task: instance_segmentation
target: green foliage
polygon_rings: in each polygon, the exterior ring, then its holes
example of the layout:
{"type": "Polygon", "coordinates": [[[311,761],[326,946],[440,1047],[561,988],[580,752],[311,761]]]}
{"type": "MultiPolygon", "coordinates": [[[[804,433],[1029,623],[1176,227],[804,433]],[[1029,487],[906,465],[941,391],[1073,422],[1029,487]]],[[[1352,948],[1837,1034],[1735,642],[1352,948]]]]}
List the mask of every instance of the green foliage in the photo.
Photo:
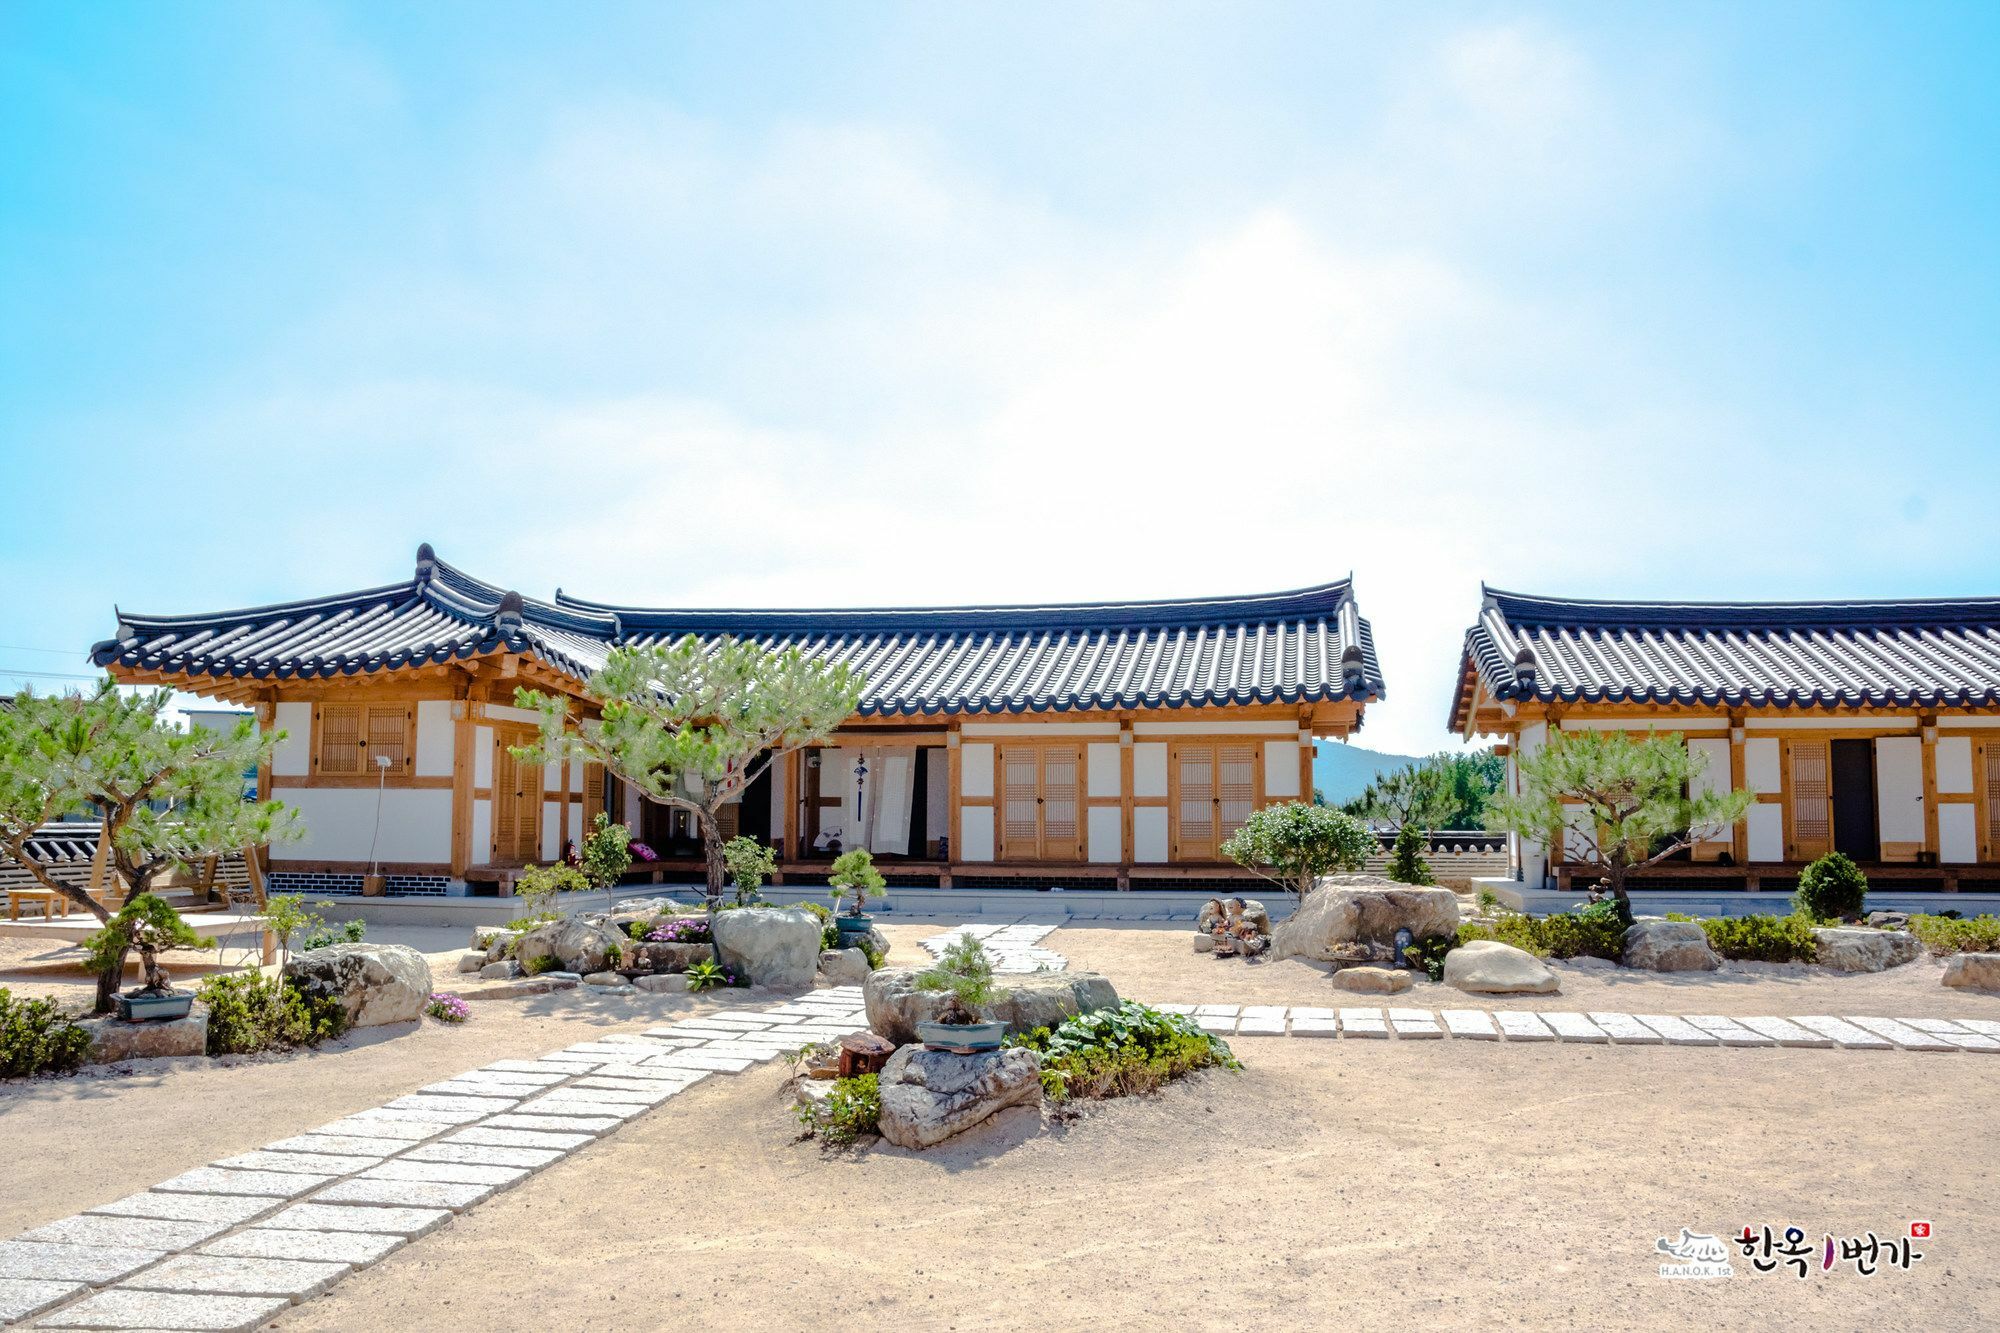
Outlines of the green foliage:
{"type": "Polygon", "coordinates": [[[1341,808],[1360,819],[1384,822],[1400,828],[1413,823],[1425,829],[1483,829],[1489,798],[1499,790],[1505,771],[1505,760],[1489,751],[1463,753],[1440,753],[1400,769],[1380,774],[1357,798],[1341,808]]]}
{"type": "Polygon", "coordinates": [[[1131,1000],[1115,1008],[1082,1013],[1053,1030],[1041,1027],[1008,1043],[1041,1052],[1043,1092],[1052,1100],[1116,1097],[1151,1091],[1194,1070],[1214,1066],[1236,1069],[1241,1067],[1224,1041],[1202,1029],[1192,1017],[1164,1013],[1131,1000]]]}
{"type": "Polygon", "coordinates": [[[993,964],[977,939],[962,934],[942,955],[936,964],[916,975],[915,984],[920,991],[946,994],[948,998],[938,1013],[938,1021],[952,1023],[973,1023],[982,1021],[985,1010],[993,1001],[993,964]]]}
{"type": "Polygon", "coordinates": [[[560,970],[561,966],[560,959],[553,955],[543,954],[522,961],[523,972],[530,977],[548,972],[560,970]]]}
{"type": "Polygon", "coordinates": [[[1422,969],[1432,982],[1442,981],[1445,956],[1460,943],[1459,937],[1453,934],[1428,936],[1416,941],[1405,949],[1403,959],[1405,966],[1422,969]]]}
{"type": "Polygon", "coordinates": [[[747,981],[732,970],[725,968],[712,959],[702,959],[689,965],[685,973],[688,992],[698,992],[720,986],[734,987],[748,985],[747,981]]]}
{"type": "Polygon", "coordinates": [[[821,950],[838,948],[839,935],[834,912],[825,906],[815,902],[804,901],[797,905],[817,917],[821,927],[821,950]]]}
{"type": "Polygon", "coordinates": [[[311,1047],[338,1036],[347,1029],[348,1015],[337,996],[314,994],[289,978],[250,973],[209,977],[198,988],[197,997],[208,1009],[207,1053],[212,1056],[255,1052],[275,1048],[311,1047]]]}
{"type": "Polygon", "coordinates": [[[1604,926],[1616,925],[1621,931],[1631,925],[1634,919],[1628,903],[1613,897],[1604,897],[1576,909],[1576,914],[1579,918],[1604,926]]]}
{"type": "Polygon", "coordinates": [[[523,919],[536,922],[561,919],[562,913],[555,903],[560,893],[588,891],[593,885],[584,872],[575,867],[560,863],[526,868],[515,880],[514,895],[526,904],[528,910],[523,919]]]}
{"type": "Polygon", "coordinates": [[[538,741],[515,752],[528,763],[577,760],[600,763],[655,802],[693,813],[708,855],[707,898],[712,911],[721,901],[725,874],[718,811],[736,798],[779,756],[828,739],[859,703],[865,682],[844,663],[822,663],[793,648],[771,649],[753,641],[724,637],[705,643],[691,634],[674,643],[615,648],[585,687],[602,712],[595,727],[579,727],[566,697],[521,688],[515,702],[540,714],[538,741]]]}
{"type": "Polygon", "coordinates": [[[810,1133],[815,1133],[830,1147],[850,1146],[863,1135],[878,1132],[880,1107],[878,1074],[866,1074],[837,1080],[826,1101],[819,1105],[802,1105],[797,1108],[798,1118],[810,1133]]]}
{"type": "Polygon", "coordinates": [[[1867,877],[1847,856],[1839,852],[1832,852],[1811,863],[1802,873],[1793,900],[1795,910],[1819,922],[1859,918],[1862,914],[1867,888],[1867,877]]]}
{"type": "Polygon", "coordinates": [[[1929,914],[1915,914],[1908,919],[1908,928],[1931,955],[1940,956],[1964,952],[2000,952],[2000,918],[1990,915],[1961,919],[1929,914]]]}
{"type": "Polygon", "coordinates": [[[341,943],[354,943],[363,941],[366,931],[366,922],[361,919],[353,919],[335,926],[323,922],[304,936],[300,946],[303,953],[341,943]]]}
{"type": "Polygon", "coordinates": [[[592,887],[602,889],[616,885],[633,860],[628,849],[632,834],[624,824],[611,821],[607,813],[600,811],[594,818],[592,830],[584,838],[578,852],[581,872],[592,887]]]}
{"type": "Polygon", "coordinates": [[[880,970],[887,956],[887,950],[878,944],[870,937],[864,936],[857,941],[856,947],[860,948],[871,970],[880,970]]]}
{"type": "Polygon", "coordinates": [[[1220,848],[1227,857],[1261,876],[1290,889],[1302,899],[1321,875],[1361,869],[1378,846],[1374,834],[1356,817],[1318,804],[1294,803],[1266,807],[1252,813],[1244,823],[1220,848]]]}
{"type": "Polygon", "coordinates": [[[82,1064],[92,1044],[89,1032],[60,1010],[55,1001],[46,998],[15,1000],[7,989],[0,987],[0,1078],[21,1078],[45,1072],[68,1073],[82,1064]]]}
{"type": "Polygon", "coordinates": [[[1500,912],[1492,925],[1465,923],[1458,928],[1455,945],[1478,940],[1497,940],[1540,957],[1566,958],[1585,956],[1617,961],[1621,956],[1626,927],[1613,912],[1602,911],[1589,915],[1582,912],[1552,914],[1538,919],[1516,912],[1500,912]]]}
{"type": "Polygon", "coordinates": [[[1651,864],[1699,840],[1715,837],[1740,821],[1755,798],[1751,792],[1717,790],[1702,782],[1706,757],[1688,749],[1678,733],[1651,734],[1640,740],[1614,730],[1554,734],[1543,748],[1520,757],[1521,794],[1496,793],[1489,802],[1489,825],[1557,845],[1569,834],[1586,840],[1627,913],[1625,878],[1630,869],[1651,864]]]}
{"type": "Polygon", "coordinates": [[[178,911],[158,895],[146,893],[133,896],[101,929],[83,941],[83,948],[93,969],[101,973],[120,968],[129,949],[139,949],[144,965],[146,991],[163,992],[169,989],[168,978],[157,962],[159,953],[180,950],[214,949],[215,939],[200,935],[185,923],[178,911]]]}
{"type": "Polygon", "coordinates": [[[1432,885],[1436,882],[1424,853],[1427,849],[1426,833],[1415,824],[1405,823],[1398,832],[1386,872],[1387,879],[1414,885],[1432,885]]]}
{"type": "Polygon", "coordinates": [[[1483,888],[1478,891],[1476,900],[1480,913],[1484,915],[1491,915],[1501,910],[1503,902],[1493,890],[1483,888]]]}
{"type": "Polygon", "coordinates": [[[863,847],[844,852],[834,860],[828,882],[833,889],[831,898],[837,909],[850,894],[852,901],[850,916],[865,914],[867,899],[886,897],[886,880],[874,866],[871,852],[863,847]]]}
{"type": "Polygon", "coordinates": [[[750,905],[759,900],[759,890],[766,879],[775,872],[777,861],[776,851],[751,836],[738,836],[725,843],[722,850],[724,863],[735,891],[736,902],[738,906],[750,905]]]}
{"type": "Polygon", "coordinates": [[[1817,948],[1812,919],[1799,912],[1783,917],[1766,914],[1701,919],[1700,924],[1715,952],[1727,959],[1772,962],[1812,962],[1816,956],[1817,948]]]}

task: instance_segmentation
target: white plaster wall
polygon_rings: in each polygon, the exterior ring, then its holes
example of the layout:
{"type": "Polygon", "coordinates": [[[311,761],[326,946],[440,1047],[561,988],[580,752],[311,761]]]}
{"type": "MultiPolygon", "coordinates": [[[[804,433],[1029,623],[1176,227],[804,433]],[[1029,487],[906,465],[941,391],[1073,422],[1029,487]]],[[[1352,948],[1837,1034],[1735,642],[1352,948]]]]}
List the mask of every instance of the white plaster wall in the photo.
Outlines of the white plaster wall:
{"type": "Polygon", "coordinates": [[[1133,734],[1143,736],[1188,736],[1207,735],[1230,736],[1267,735],[1296,735],[1298,722],[1281,720],[1229,721],[1216,720],[1205,722],[1136,722],[1133,726],[1133,734]]]}
{"type": "Polygon", "coordinates": [[[492,848],[492,821],[491,802],[483,798],[473,800],[469,854],[472,864],[484,864],[489,860],[492,848]]]}
{"type": "Polygon", "coordinates": [[[1940,736],[1935,747],[1937,790],[1942,793],[1968,794],[1973,792],[1972,739],[1964,736],[1940,736]]]}
{"type": "Polygon", "coordinates": [[[1142,863],[1164,863],[1169,859],[1168,812],[1165,807],[1138,807],[1133,810],[1134,861],[1142,863]]]}
{"type": "Polygon", "coordinates": [[[1088,859],[1096,863],[1117,863],[1122,857],[1122,809],[1115,806],[1092,806],[1087,809],[1088,859]]]}
{"type": "Polygon", "coordinates": [[[796,761],[796,754],[783,754],[774,760],[769,770],[770,790],[768,840],[774,847],[783,834],[789,765],[796,761]]]}
{"type": "Polygon", "coordinates": [[[1086,747],[1087,775],[1087,794],[1092,797],[1116,798],[1122,794],[1121,746],[1115,742],[1091,742],[1086,747]]]}
{"type": "Polygon", "coordinates": [[[1880,838],[1882,842],[1923,843],[1925,836],[1921,742],[1917,736],[1903,737],[1881,737],[1876,740],[1875,749],[1880,838]]]}
{"type": "Polygon", "coordinates": [[[303,702],[279,702],[274,708],[274,729],[286,733],[286,738],[273,749],[272,766],[273,776],[307,776],[310,772],[310,757],[312,704],[303,702]]]}
{"type": "MultiPolygon", "coordinates": [[[[1522,869],[1523,883],[1533,886],[1545,885],[1548,878],[1549,864],[1548,849],[1540,839],[1516,836],[1516,845],[1522,869]]],[[[1516,754],[1523,758],[1538,752],[1546,745],[1548,728],[1545,723],[1538,722],[1523,726],[1517,738],[1516,754]]],[[[1512,770],[1518,775],[1518,764],[1512,770]]]]}
{"type": "Polygon", "coordinates": [[[1296,739],[1267,741],[1264,745],[1264,794],[1273,799],[1296,799],[1302,796],[1300,788],[1300,745],[1296,739]]]}
{"type": "Polygon", "coordinates": [[[414,771],[417,776],[451,776],[454,769],[454,725],[451,713],[452,700],[423,700],[416,704],[416,746],[414,771]]]}
{"type": "Polygon", "coordinates": [[[1775,803],[1756,803],[1749,808],[1746,818],[1748,837],[1748,856],[1752,862],[1775,862],[1784,860],[1782,807],[1775,803]]]}
{"type": "MultiPolygon", "coordinates": [[[[375,822],[377,790],[366,788],[297,788],[284,792],[285,802],[298,810],[305,837],[297,842],[272,847],[273,860],[367,861],[375,822]]],[[[450,863],[451,793],[448,789],[389,789],[382,792],[381,823],[375,855],[382,862],[450,863]]]]}
{"type": "Polygon", "coordinates": [[[488,704],[484,706],[484,715],[491,720],[508,721],[539,727],[541,720],[541,715],[531,710],[506,705],[488,704]]]}
{"type": "Polygon", "coordinates": [[[474,752],[474,787],[480,789],[490,789],[493,781],[495,739],[493,727],[480,726],[475,729],[474,752]]]}
{"type": "Polygon", "coordinates": [[[1700,756],[1703,768],[1692,784],[1696,793],[1725,792],[1731,789],[1730,770],[1730,743],[1725,739],[1698,738],[1688,740],[1687,745],[1690,754],[1700,756]]]}
{"type": "Polygon", "coordinates": [[[1959,864],[1975,863],[1977,859],[1976,807],[1968,803],[1940,804],[1939,811],[1940,858],[1942,863],[1959,864]]]}
{"type": "Polygon", "coordinates": [[[561,855],[560,838],[560,825],[561,811],[559,802],[544,800],[542,807],[540,833],[541,857],[543,861],[553,863],[561,855]]]}
{"type": "Polygon", "coordinates": [[[570,793],[578,795],[584,793],[587,764],[580,760],[571,760],[570,765],[570,793]]]}
{"type": "Polygon", "coordinates": [[[563,791],[563,776],[564,766],[559,763],[545,763],[540,766],[545,793],[554,793],[563,791]]]}
{"type": "Polygon", "coordinates": [[[1745,779],[1748,789],[1759,794],[1779,794],[1783,791],[1781,743],[1777,739],[1750,737],[1744,743],[1745,761],[1745,779]]]}
{"type": "Polygon", "coordinates": [[[960,792],[963,797],[991,797],[994,790],[994,745],[990,743],[963,743],[960,748],[960,792]]]}
{"type": "Polygon", "coordinates": [[[993,812],[991,807],[963,807],[961,811],[960,840],[952,859],[967,862],[985,862],[994,860],[993,812]]]}
{"type": "Polygon", "coordinates": [[[1167,745],[1159,742],[1134,744],[1134,758],[1133,795],[1143,798],[1165,798],[1168,794],[1168,778],[1167,745]]]}

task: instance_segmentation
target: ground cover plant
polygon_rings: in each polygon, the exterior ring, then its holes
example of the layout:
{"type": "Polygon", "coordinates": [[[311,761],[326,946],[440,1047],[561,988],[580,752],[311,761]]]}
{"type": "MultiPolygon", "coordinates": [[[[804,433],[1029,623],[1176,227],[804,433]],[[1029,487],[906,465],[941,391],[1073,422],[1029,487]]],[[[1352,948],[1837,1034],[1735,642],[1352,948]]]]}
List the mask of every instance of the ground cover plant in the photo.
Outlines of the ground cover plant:
{"type": "Polygon", "coordinates": [[[302,951],[307,952],[341,943],[357,943],[365,939],[366,923],[363,919],[354,919],[339,924],[323,923],[303,936],[300,947],[302,951]]]}
{"type": "MultiPolygon", "coordinates": [[[[1766,914],[1698,919],[1712,949],[1720,956],[1731,960],[1776,962],[1813,962],[1817,955],[1817,940],[1813,933],[1814,921],[1801,912],[1782,917],[1766,914]]],[[[1669,913],[1669,919],[1682,920],[1696,919],[1669,913]]]]}
{"type": "Polygon", "coordinates": [[[315,994],[288,978],[251,973],[210,977],[199,986],[196,997],[208,1008],[207,1053],[212,1056],[314,1046],[343,1034],[348,1024],[347,1011],[336,996],[315,994]]]}
{"type": "Polygon", "coordinates": [[[870,1073],[836,1080],[828,1097],[821,1104],[801,1104],[795,1112],[809,1135],[817,1135],[829,1148],[850,1146],[863,1135],[877,1133],[880,1113],[879,1079],[877,1074],[870,1073]]]}
{"type": "Polygon", "coordinates": [[[91,1045],[89,1032],[64,1013],[53,1000],[44,998],[15,1000],[6,988],[0,988],[0,1078],[19,1078],[46,1072],[68,1073],[81,1065],[91,1045]]]}
{"type": "Polygon", "coordinates": [[[445,992],[433,992],[424,1011],[436,1021],[449,1024],[465,1023],[470,1017],[470,1008],[466,1001],[456,994],[445,992]]]}
{"type": "Polygon", "coordinates": [[[1165,1013],[1134,1001],[1126,1001],[1116,1008],[1083,1013],[1052,1030],[1043,1026],[1008,1042],[1038,1052],[1042,1058],[1041,1078],[1045,1095],[1055,1103],[1075,1098],[1098,1099],[1150,1092],[1193,1071],[1209,1067],[1242,1068],[1224,1040],[1203,1030],[1190,1016],[1165,1013]]]}
{"type": "Polygon", "coordinates": [[[1984,915],[1968,919],[1926,914],[1910,916],[1907,926],[1929,953],[1936,956],[1970,952],[2000,952],[2000,917],[1984,915]]]}
{"type": "Polygon", "coordinates": [[[749,984],[737,973],[712,960],[704,959],[688,965],[685,974],[687,991],[698,992],[719,986],[738,987],[749,984]]]}
{"type": "Polygon", "coordinates": [[[1497,940],[1540,957],[1564,959],[1580,956],[1595,957],[1616,961],[1622,956],[1625,925],[1618,919],[1616,902],[1608,900],[1573,912],[1555,913],[1538,919],[1519,912],[1503,911],[1497,914],[1491,924],[1471,923],[1462,924],[1451,941],[1451,947],[1476,940],[1497,940]]]}
{"type": "Polygon", "coordinates": [[[687,917],[654,922],[649,925],[645,923],[634,923],[634,931],[644,930],[643,942],[660,943],[707,944],[713,941],[712,929],[707,919],[687,917]]]}

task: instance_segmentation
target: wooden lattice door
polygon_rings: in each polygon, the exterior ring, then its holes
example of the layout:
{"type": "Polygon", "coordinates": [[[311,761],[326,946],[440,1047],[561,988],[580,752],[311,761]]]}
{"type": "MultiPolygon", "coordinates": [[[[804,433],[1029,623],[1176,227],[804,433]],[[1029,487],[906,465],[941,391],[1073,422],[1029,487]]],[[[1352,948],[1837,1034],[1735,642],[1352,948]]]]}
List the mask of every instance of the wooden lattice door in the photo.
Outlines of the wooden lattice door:
{"type": "Polygon", "coordinates": [[[1044,747],[1042,755],[1041,826],[1040,860],[1075,861],[1081,859],[1080,814],[1080,786],[1081,752],[1074,746],[1044,747]]]}
{"type": "Polygon", "coordinates": [[[999,755],[1001,859],[1021,861],[1074,861],[1081,857],[1081,749],[1076,746],[1021,745],[1002,747],[999,755]]]}
{"type": "Polygon", "coordinates": [[[514,735],[496,731],[493,790],[493,861],[497,864],[524,863],[538,858],[543,779],[542,766],[519,761],[509,747],[529,741],[529,733],[514,735]]]}
{"type": "Polygon", "coordinates": [[[1830,744],[1827,740],[1794,740],[1786,743],[1788,778],[1788,860],[1812,861],[1832,851],[1832,801],[1830,744]]]}
{"type": "Polygon", "coordinates": [[[1982,846],[1981,861],[2000,861],[2000,742],[1988,740],[1981,743],[1978,803],[1978,834],[1982,846]]]}
{"type": "Polygon", "coordinates": [[[1214,860],[1219,854],[1220,839],[1217,834],[1218,802],[1215,777],[1216,747],[1206,744],[1183,744],[1175,747],[1173,767],[1174,790],[1172,804],[1175,820],[1172,853],[1175,860],[1214,860]]]}

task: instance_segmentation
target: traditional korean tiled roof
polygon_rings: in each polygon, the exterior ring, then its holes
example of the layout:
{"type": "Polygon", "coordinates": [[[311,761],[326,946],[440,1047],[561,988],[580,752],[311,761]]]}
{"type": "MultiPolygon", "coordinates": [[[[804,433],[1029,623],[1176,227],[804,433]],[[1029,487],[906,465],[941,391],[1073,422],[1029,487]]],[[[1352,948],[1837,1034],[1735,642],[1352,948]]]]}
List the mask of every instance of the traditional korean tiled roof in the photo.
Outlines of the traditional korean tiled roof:
{"type": "Polygon", "coordinates": [[[93,648],[96,663],[185,677],[291,679],[357,675],[504,652],[529,654],[580,681],[616,646],[730,635],[850,664],[867,680],[861,715],[988,713],[1381,699],[1384,688],[1368,622],[1359,615],[1350,580],[1276,594],[1147,602],[842,610],[686,610],[619,607],[566,596],[543,602],[485,583],[437,559],[425,545],[412,580],[353,593],[202,616],[120,616],[117,635],[93,648]]]}
{"type": "Polygon", "coordinates": [[[1979,707],[2000,705],[2000,598],[1799,603],[1604,602],[1543,598],[1485,588],[1480,618],[1467,632],[1451,726],[1463,727],[1477,680],[1496,700],[1670,704],[1817,709],[1862,707],[1979,707]]]}

